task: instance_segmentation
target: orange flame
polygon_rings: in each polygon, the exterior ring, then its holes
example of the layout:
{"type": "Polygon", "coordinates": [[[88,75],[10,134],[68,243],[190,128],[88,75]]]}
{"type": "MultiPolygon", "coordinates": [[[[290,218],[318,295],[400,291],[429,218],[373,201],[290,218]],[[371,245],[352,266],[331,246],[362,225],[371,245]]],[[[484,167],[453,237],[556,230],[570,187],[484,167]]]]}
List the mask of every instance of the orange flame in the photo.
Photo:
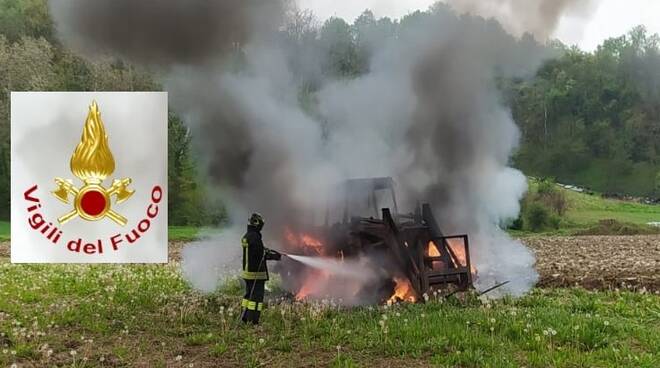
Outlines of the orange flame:
{"type": "MultiPolygon", "coordinates": [[[[441,256],[441,252],[439,250],[437,246],[433,241],[429,241],[427,248],[427,250],[428,256],[433,257],[439,257],[441,256]]],[[[433,261],[431,265],[432,269],[438,269],[442,268],[443,262],[441,261],[433,261]]]]}
{"type": "Polygon", "coordinates": [[[285,231],[285,237],[290,244],[304,248],[308,248],[313,250],[316,254],[323,255],[323,243],[318,239],[308,234],[303,233],[296,235],[291,230],[287,228],[285,231]]]}
{"type": "Polygon", "coordinates": [[[108,143],[108,137],[105,130],[96,101],[93,101],[86,119],[81,139],[71,158],[70,165],[73,174],[85,182],[100,182],[113,173],[115,169],[115,162],[108,143]]]}
{"type": "Polygon", "coordinates": [[[319,240],[314,238],[311,236],[306,234],[302,234],[301,237],[302,244],[306,246],[314,248],[318,252],[320,253],[320,249],[322,249],[323,245],[319,240]]]}
{"type": "Polygon", "coordinates": [[[406,278],[395,277],[394,280],[396,284],[395,287],[394,294],[388,299],[387,304],[392,304],[401,301],[415,302],[417,298],[414,290],[409,280],[406,278]]]}
{"type": "MultiPolygon", "coordinates": [[[[465,247],[462,239],[456,238],[454,239],[447,239],[447,243],[456,257],[459,263],[457,266],[461,267],[465,267],[467,264],[467,260],[466,256],[465,247]]],[[[471,264],[471,273],[476,275],[476,268],[471,264]]]]}
{"type": "Polygon", "coordinates": [[[307,276],[302,286],[299,290],[295,297],[296,301],[301,301],[314,294],[318,291],[320,285],[323,285],[324,283],[330,276],[329,272],[322,270],[312,270],[307,276]]]}
{"type": "Polygon", "coordinates": [[[441,256],[441,254],[436,245],[433,241],[429,241],[428,246],[428,256],[433,257],[437,257],[441,256]]]}

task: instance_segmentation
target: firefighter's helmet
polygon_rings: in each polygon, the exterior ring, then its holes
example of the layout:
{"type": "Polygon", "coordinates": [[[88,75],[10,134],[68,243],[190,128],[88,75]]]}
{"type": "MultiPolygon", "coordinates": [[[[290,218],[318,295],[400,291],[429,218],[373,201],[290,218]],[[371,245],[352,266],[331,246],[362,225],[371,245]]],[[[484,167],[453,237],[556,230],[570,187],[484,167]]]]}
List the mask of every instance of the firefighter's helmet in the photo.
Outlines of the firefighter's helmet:
{"type": "Polygon", "coordinates": [[[249,220],[249,224],[258,228],[264,227],[263,226],[265,222],[263,216],[258,213],[254,213],[250,216],[249,220]]]}

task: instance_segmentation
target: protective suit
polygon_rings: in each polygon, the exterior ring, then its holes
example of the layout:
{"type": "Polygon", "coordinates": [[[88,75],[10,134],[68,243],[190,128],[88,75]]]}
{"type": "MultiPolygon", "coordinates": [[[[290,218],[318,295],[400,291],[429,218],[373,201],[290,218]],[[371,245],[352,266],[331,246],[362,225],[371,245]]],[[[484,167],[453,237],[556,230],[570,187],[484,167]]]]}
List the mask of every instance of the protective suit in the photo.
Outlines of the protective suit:
{"type": "Polygon", "coordinates": [[[258,324],[263,306],[265,283],[269,278],[266,260],[281,260],[281,255],[277,252],[269,249],[264,246],[262,239],[261,231],[264,225],[264,221],[262,216],[255,213],[250,217],[246,232],[241,241],[243,250],[242,269],[241,277],[245,280],[246,290],[242,303],[243,310],[242,317],[242,321],[246,323],[250,322],[254,324],[258,324]]]}

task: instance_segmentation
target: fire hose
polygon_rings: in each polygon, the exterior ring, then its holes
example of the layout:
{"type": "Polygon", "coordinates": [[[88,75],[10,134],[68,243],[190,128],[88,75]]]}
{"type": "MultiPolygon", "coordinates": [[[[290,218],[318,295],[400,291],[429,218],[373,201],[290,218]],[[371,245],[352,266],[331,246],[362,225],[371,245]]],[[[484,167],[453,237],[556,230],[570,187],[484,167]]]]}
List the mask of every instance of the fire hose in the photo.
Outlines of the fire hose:
{"type": "MultiPolygon", "coordinates": [[[[495,285],[477,294],[477,296],[481,296],[505,285],[511,282],[510,281],[510,280],[495,285]]],[[[445,300],[452,296],[459,292],[461,290],[456,290],[444,296],[445,300]]]]}

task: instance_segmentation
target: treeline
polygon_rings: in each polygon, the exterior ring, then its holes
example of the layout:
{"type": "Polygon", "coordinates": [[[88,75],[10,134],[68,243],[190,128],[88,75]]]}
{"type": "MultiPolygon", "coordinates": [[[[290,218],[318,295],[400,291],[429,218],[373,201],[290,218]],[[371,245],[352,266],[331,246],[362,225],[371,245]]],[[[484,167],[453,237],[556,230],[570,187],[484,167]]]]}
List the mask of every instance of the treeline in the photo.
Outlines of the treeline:
{"type": "Polygon", "coordinates": [[[657,34],[650,35],[641,25],[624,36],[607,40],[593,52],[585,52],[575,48],[566,49],[561,57],[546,62],[533,79],[507,81],[503,83],[515,120],[522,130],[522,144],[514,162],[528,175],[555,178],[559,181],[588,187],[598,191],[660,197],[660,39],[657,34]]]}
{"type": "MultiPolygon", "coordinates": [[[[92,62],[82,59],[63,48],[55,38],[53,26],[45,0],[0,0],[0,167],[0,220],[8,220],[10,215],[10,132],[9,127],[10,91],[156,91],[163,90],[150,73],[118,60],[100,60],[92,62]]],[[[217,224],[225,220],[225,214],[221,204],[205,201],[205,186],[199,175],[191,147],[191,133],[175,113],[170,113],[168,124],[168,139],[169,223],[173,225],[204,225],[217,224]]]]}

